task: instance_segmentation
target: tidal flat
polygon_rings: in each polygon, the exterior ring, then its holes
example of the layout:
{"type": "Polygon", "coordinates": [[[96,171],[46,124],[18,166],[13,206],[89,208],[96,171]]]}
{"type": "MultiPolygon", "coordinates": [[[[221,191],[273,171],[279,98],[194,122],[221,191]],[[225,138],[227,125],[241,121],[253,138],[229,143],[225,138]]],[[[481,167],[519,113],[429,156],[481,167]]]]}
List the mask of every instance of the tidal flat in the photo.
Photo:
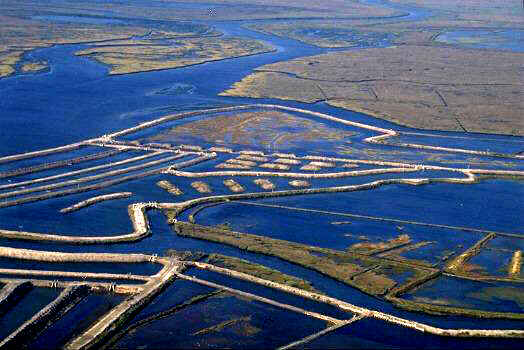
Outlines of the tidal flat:
{"type": "MultiPolygon", "coordinates": [[[[188,39],[181,41],[160,41],[144,40],[128,42],[106,42],[104,46],[100,45],[76,52],[77,56],[87,56],[111,67],[109,74],[125,74],[182,67],[225,59],[270,52],[273,48],[258,41],[236,38],[204,38],[200,39],[188,39]]],[[[169,39],[169,35],[162,35],[161,39],[169,39]]]]}
{"type": "Polygon", "coordinates": [[[444,130],[521,135],[519,110],[523,99],[522,83],[517,77],[522,54],[517,52],[477,51],[459,48],[412,45],[403,45],[394,47],[365,49],[354,51],[332,53],[268,65],[256,69],[255,73],[236,83],[222,94],[226,96],[241,96],[275,98],[308,102],[324,101],[335,106],[354,110],[415,128],[433,130],[444,130]],[[464,62],[477,62],[473,66],[464,62]],[[504,88],[495,87],[500,83],[504,88]]]}

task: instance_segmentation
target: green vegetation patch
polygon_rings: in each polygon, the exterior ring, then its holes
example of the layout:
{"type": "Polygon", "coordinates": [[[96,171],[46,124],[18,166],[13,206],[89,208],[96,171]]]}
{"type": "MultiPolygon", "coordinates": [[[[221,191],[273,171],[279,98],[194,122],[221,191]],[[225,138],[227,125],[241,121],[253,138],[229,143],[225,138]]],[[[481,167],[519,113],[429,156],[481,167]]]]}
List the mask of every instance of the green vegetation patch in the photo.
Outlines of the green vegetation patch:
{"type": "Polygon", "coordinates": [[[410,243],[411,239],[409,235],[405,234],[402,234],[397,237],[389,240],[385,242],[384,241],[374,242],[369,241],[356,243],[350,246],[347,250],[365,254],[370,254],[368,255],[379,253],[384,251],[393,249],[410,243]]]}
{"type": "Polygon", "coordinates": [[[520,313],[498,312],[469,309],[458,307],[439,305],[430,304],[391,297],[386,298],[395,305],[395,306],[409,311],[420,312],[437,315],[455,315],[482,318],[514,319],[524,320],[524,314],[520,313]]]}
{"type": "Polygon", "coordinates": [[[209,263],[221,267],[226,268],[251,275],[260,278],[282,284],[312,292],[319,293],[311,284],[310,282],[293,276],[288,275],[276,270],[254,263],[242,259],[226,256],[219,254],[211,254],[206,261],[209,263]]]}
{"type": "Polygon", "coordinates": [[[398,284],[392,277],[397,271],[404,275],[407,271],[411,273],[411,277],[405,283],[409,283],[413,280],[418,280],[427,275],[429,271],[407,264],[350,252],[344,252],[331,249],[316,247],[283,240],[269,238],[262,236],[203,226],[182,222],[177,222],[174,227],[179,236],[196,238],[230,245],[248,251],[277,257],[290,262],[309,268],[352,286],[366,293],[377,296],[383,295],[398,284]],[[377,265],[387,269],[387,275],[373,269],[377,265]]]}
{"type": "Polygon", "coordinates": [[[229,58],[263,53],[273,51],[273,48],[259,41],[240,38],[205,38],[178,40],[167,39],[160,42],[156,40],[144,40],[121,43],[110,43],[106,46],[96,46],[76,52],[77,56],[87,56],[111,67],[110,74],[124,74],[167,69],[176,68],[229,58]]]}

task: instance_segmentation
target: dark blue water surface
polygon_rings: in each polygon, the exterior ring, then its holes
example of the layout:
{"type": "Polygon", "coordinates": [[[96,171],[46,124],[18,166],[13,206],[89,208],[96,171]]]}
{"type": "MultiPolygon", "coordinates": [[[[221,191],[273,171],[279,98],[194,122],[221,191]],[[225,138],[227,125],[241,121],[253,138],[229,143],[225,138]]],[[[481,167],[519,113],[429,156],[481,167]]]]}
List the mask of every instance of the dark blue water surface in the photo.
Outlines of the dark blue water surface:
{"type": "MultiPolygon", "coordinates": [[[[262,65],[331,51],[292,40],[251,31],[243,27],[248,21],[223,21],[210,24],[227,36],[239,36],[262,40],[276,48],[276,52],[214,62],[183,68],[125,75],[109,76],[107,67],[73,53],[89,45],[60,45],[31,51],[31,59],[49,61],[50,71],[41,74],[17,75],[0,80],[0,122],[1,156],[59,146],[112,132],[171,113],[182,111],[252,103],[271,103],[306,109],[376,126],[412,133],[417,131],[359,113],[335,108],[322,103],[309,104],[283,100],[223,97],[218,94],[262,65]]],[[[449,225],[522,234],[523,182],[509,179],[489,179],[474,185],[436,183],[422,186],[390,185],[367,191],[255,200],[251,202],[449,225]]],[[[322,329],[325,323],[260,304],[229,297],[212,299],[128,334],[115,345],[134,348],[148,343],[153,347],[200,346],[276,347],[322,329]],[[260,330],[251,337],[239,336],[234,327],[219,336],[213,333],[201,337],[189,336],[200,329],[234,317],[251,317],[251,325],[260,330]]],[[[415,241],[436,241],[422,251],[407,252],[404,256],[415,259],[430,255],[436,264],[443,251],[473,244],[480,235],[457,230],[398,224],[333,215],[312,215],[296,212],[238,204],[228,204],[207,208],[197,215],[197,222],[211,225],[227,222],[235,229],[303,243],[344,250],[362,235],[372,240],[388,240],[406,232],[415,241]],[[342,225],[333,225],[334,221],[349,221],[342,225]]],[[[175,202],[199,196],[190,185],[195,179],[157,175],[104,189],[0,209],[0,227],[4,229],[84,236],[123,234],[133,231],[127,208],[130,204],[144,201],[175,202]],[[97,195],[123,191],[134,192],[131,198],[102,202],[73,213],[61,214],[60,209],[97,195]],[[158,180],[168,180],[183,190],[183,195],[176,197],[155,185],[158,180]]],[[[79,246],[0,239],[0,246],[71,252],[103,252],[163,254],[169,249],[216,252],[249,260],[310,281],[316,289],[351,303],[444,328],[522,328],[522,321],[480,320],[461,317],[442,317],[406,312],[315,272],[278,259],[204,241],[176,236],[160,211],[151,210],[147,212],[153,234],[139,241],[119,244],[79,246]]],[[[410,347],[414,348],[518,346],[519,341],[451,339],[425,335],[373,320],[363,320],[309,344],[315,348],[410,347]]],[[[354,158],[402,160],[461,168],[472,162],[471,156],[432,151],[421,152],[389,145],[369,145],[361,140],[376,133],[347,127],[359,135],[351,140],[352,153],[346,155],[354,158]]],[[[68,337],[79,332],[121,299],[108,296],[90,295],[63,319],[45,331],[31,346],[52,348],[62,346],[68,337]]],[[[446,137],[437,139],[421,135],[403,135],[399,141],[511,153],[522,152],[523,138],[469,133],[466,138],[460,132],[423,132],[446,137]]],[[[191,274],[336,317],[349,317],[330,307],[208,272],[189,270],[191,274]]],[[[54,298],[59,292],[45,289],[36,289],[1,320],[1,337],[7,334],[54,298]]],[[[210,289],[182,281],[177,281],[135,317],[136,322],[210,289]]],[[[312,188],[358,184],[385,178],[444,177],[463,175],[444,171],[428,171],[423,173],[407,173],[338,179],[311,180],[312,188]]],[[[75,151],[0,165],[1,171],[72,158],[102,150],[87,147],[75,151]]],[[[122,18],[56,16],[45,16],[44,20],[121,24],[132,23],[122,18]]],[[[371,4],[384,4],[406,13],[404,20],[418,20],[431,16],[431,12],[377,0],[366,0],[371,4]]],[[[516,159],[477,157],[476,162],[492,162],[486,167],[523,169],[524,162],[516,159]]],[[[143,152],[126,152],[104,160],[96,160],[70,166],[71,171],[139,156],[143,152]]],[[[522,249],[521,238],[497,237],[487,245],[492,248],[522,249]]],[[[60,174],[61,170],[50,169],[34,174],[0,179],[0,185],[60,174]]],[[[155,273],[157,265],[121,266],[117,264],[109,272],[155,273]]],[[[225,177],[197,179],[209,183],[214,195],[232,193],[222,184],[225,177]]],[[[231,156],[220,155],[218,159],[190,167],[190,171],[210,171],[231,156]]],[[[60,267],[65,270],[107,271],[104,265],[80,264],[60,267]]],[[[249,192],[261,191],[251,177],[234,178],[249,192]]],[[[47,264],[36,266],[29,262],[17,265],[3,260],[3,267],[36,268],[55,268],[47,264]]],[[[292,189],[287,178],[270,178],[278,190],[292,189]]],[[[307,143],[293,150],[299,155],[315,153],[307,143]]],[[[125,137],[131,139],[148,137],[154,132],[148,130],[125,137]]],[[[176,3],[175,5],[203,9],[209,4],[176,3]]],[[[153,129],[157,133],[182,122],[171,122],[153,129]]],[[[104,172],[112,168],[68,177],[72,179],[104,172]]],[[[514,312],[515,304],[500,302],[499,306],[514,312]]],[[[334,156],[343,156],[339,148],[324,153],[334,156]]],[[[169,22],[157,22],[160,29],[176,25],[169,22]]],[[[335,168],[318,172],[343,171],[340,164],[335,168]]],[[[339,127],[335,123],[317,120],[331,127],[339,127]]],[[[376,166],[362,165],[357,170],[368,169],[376,166]]],[[[137,165],[131,162],[116,169],[137,165]]],[[[155,21],[144,21],[149,26],[155,26],[155,21]]],[[[200,120],[202,115],[187,120],[200,120]]]]}
{"type": "Polygon", "coordinates": [[[40,334],[29,346],[30,348],[51,349],[55,349],[63,347],[68,340],[73,336],[79,334],[83,331],[93,322],[110,310],[124,299],[122,296],[113,295],[109,294],[105,295],[99,294],[90,294],[63,317],[40,334]]]}
{"type": "Polygon", "coordinates": [[[498,339],[495,341],[487,339],[477,338],[459,338],[441,337],[433,335],[419,333],[413,330],[394,325],[390,325],[386,326],[384,322],[376,319],[366,318],[302,346],[297,348],[306,349],[450,349],[455,348],[459,349],[478,348],[485,349],[494,348],[494,349],[519,347],[522,341],[510,339],[498,339]]]}
{"type": "Polygon", "coordinates": [[[0,337],[3,339],[14,331],[26,321],[54,300],[60,293],[60,291],[56,289],[44,288],[33,288],[19,301],[9,309],[9,311],[0,318],[0,337]]]}

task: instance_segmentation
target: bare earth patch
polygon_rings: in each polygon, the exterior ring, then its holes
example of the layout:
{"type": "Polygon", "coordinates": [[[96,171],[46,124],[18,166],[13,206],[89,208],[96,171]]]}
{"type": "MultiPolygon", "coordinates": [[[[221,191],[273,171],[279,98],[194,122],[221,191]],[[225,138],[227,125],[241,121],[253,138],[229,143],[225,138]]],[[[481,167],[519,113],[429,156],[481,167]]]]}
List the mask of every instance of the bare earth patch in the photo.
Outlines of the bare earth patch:
{"type": "Polygon", "coordinates": [[[236,96],[269,97],[310,102],[326,100],[328,104],[365,113],[403,125],[417,128],[524,135],[521,112],[524,106],[524,84],[522,78],[524,53],[414,45],[403,45],[398,47],[365,49],[357,51],[331,53],[267,65],[259,68],[257,72],[247,77],[222,94],[236,96]]]}
{"type": "MultiPolygon", "coordinates": [[[[265,148],[270,147],[281,150],[290,148],[308,142],[332,142],[341,141],[345,138],[353,136],[353,132],[333,128],[320,123],[279,111],[254,111],[237,113],[230,115],[223,115],[187,123],[173,128],[150,138],[150,141],[161,142],[204,142],[234,145],[250,146],[252,148],[265,148]]],[[[252,162],[267,161],[267,158],[252,152],[244,153],[235,160],[229,160],[228,163],[253,166],[252,162]]]]}
{"type": "Polygon", "coordinates": [[[75,52],[79,56],[87,56],[111,67],[110,74],[124,74],[157,70],[176,68],[229,58],[256,54],[273,51],[273,48],[256,40],[237,38],[198,38],[194,39],[164,41],[160,44],[153,40],[143,40],[131,43],[110,43],[106,46],[98,46],[75,52]]]}

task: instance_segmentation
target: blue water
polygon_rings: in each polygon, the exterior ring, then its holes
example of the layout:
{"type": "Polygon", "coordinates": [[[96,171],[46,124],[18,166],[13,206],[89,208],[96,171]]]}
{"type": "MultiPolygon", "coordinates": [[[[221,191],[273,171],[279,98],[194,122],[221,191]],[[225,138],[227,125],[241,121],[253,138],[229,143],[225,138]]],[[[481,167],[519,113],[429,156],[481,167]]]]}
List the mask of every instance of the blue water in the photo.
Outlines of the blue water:
{"type": "Polygon", "coordinates": [[[43,288],[33,288],[21,299],[17,303],[11,307],[11,309],[0,318],[0,337],[3,339],[10,334],[39,311],[50,303],[59,295],[60,291],[55,289],[43,288]]]}
{"type": "Polygon", "coordinates": [[[251,301],[230,296],[224,296],[206,300],[183,309],[167,317],[156,320],[145,327],[141,327],[127,334],[115,344],[115,348],[193,348],[228,347],[232,345],[236,348],[248,349],[253,348],[275,348],[321,330],[324,326],[325,322],[271,306],[255,301],[251,301]],[[240,317],[244,317],[244,321],[235,323],[221,329],[203,333],[198,333],[206,328],[240,317]]]}
{"type": "Polygon", "coordinates": [[[490,152],[494,152],[502,154],[511,154],[521,152],[524,150],[524,142],[522,138],[500,137],[495,136],[490,138],[486,137],[483,138],[475,137],[470,138],[466,136],[462,137],[436,137],[422,134],[420,135],[400,135],[399,137],[391,138],[387,141],[394,144],[397,143],[405,143],[420,144],[434,146],[455,148],[462,149],[469,149],[477,151],[490,152]]]}
{"type": "Polygon", "coordinates": [[[100,294],[90,294],[63,317],[48,328],[29,344],[29,348],[48,349],[53,349],[62,348],[70,338],[84,331],[89,325],[107,312],[113,307],[122,301],[125,297],[109,294],[104,295],[100,294]]]}
{"type": "Polygon", "coordinates": [[[310,195],[304,196],[262,199],[261,202],[313,209],[344,212],[404,220],[434,223],[513,233],[522,233],[522,220],[514,215],[524,210],[524,204],[522,200],[514,200],[524,193],[521,183],[509,180],[498,180],[486,180],[474,185],[446,184],[430,184],[422,186],[396,185],[384,186],[371,191],[310,195]],[[490,200],[486,200],[486,193],[490,193],[490,200]]]}
{"type": "MultiPolygon", "coordinates": [[[[50,71],[34,75],[17,75],[0,80],[0,107],[2,111],[0,122],[1,156],[63,145],[115,131],[173,112],[250,103],[272,103],[312,110],[363,123],[408,132],[417,131],[362,114],[332,107],[322,103],[310,104],[272,99],[221,97],[216,95],[261,65],[330,51],[296,41],[246,30],[243,21],[224,21],[211,24],[227,36],[241,36],[265,41],[277,48],[276,52],[169,70],[108,77],[108,67],[72,54],[88,45],[60,45],[31,51],[32,59],[49,61],[50,71]],[[176,93],[154,93],[188,85],[190,89],[176,89],[176,93]]],[[[261,200],[259,202],[425,222],[438,223],[517,233],[522,233],[523,191],[522,182],[508,180],[487,180],[475,185],[432,184],[423,186],[391,185],[370,191],[261,200]]],[[[154,200],[168,202],[193,198],[197,195],[189,184],[194,180],[157,174],[149,178],[132,181],[99,191],[83,193],[0,210],[1,228],[74,235],[111,235],[132,232],[126,205],[140,201],[154,200]],[[65,215],[57,213],[60,209],[95,195],[121,191],[133,191],[132,198],[105,202],[65,215]],[[154,184],[166,179],[183,189],[184,195],[176,198],[154,184]]],[[[152,234],[139,242],[96,246],[61,245],[0,239],[2,246],[70,252],[106,252],[164,254],[167,249],[194,250],[217,252],[250,260],[311,281],[316,288],[342,300],[442,327],[485,328],[523,328],[520,322],[499,320],[475,320],[458,317],[440,317],[405,312],[317,273],[274,258],[245,252],[238,249],[198,240],[177,237],[167,225],[165,217],[158,211],[148,211],[152,234]]],[[[377,347],[491,346],[501,344],[500,340],[454,340],[424,335],[375,321],[365,320],[323,338],[325,342],[313,343],[311,347],[377,347]]],[[[355,235],[361,233],[389,238],[397,234],[395,225],[345,219],[353,224],[333,228],[330,219],[322,223],[322,241],[318,242],[314,231],[303,216],[289,214],[288,221],[282,221],[279,230],[273,230],[275,238],[294,238],[278,232],[293,232],[296,241],[341,249],[356,241],[342,234],[355,235]]],[[[183,344],[196,346],[187,339],[186,331],[194,325],[166,338],[157,336],[184,322],[184,314],[194,318],[204,313],[205,308],[197,308],[159,323],[118,344],[134,347],[158,338],[157,346],[172,345],[175,338],[183,344]]],[[[366,150],[400,151],[402,158],[416,163],[429,155],[438,155],[461,166],[467,162],[467,156],[426,151],[416,152],[392,146],[375,147],[356,140],[353,145],[357,151],[352,156],[366,158],[366,150]]],[[[283,345],[279,341],[288,340],[289,325],[302,325],[303,318],[265,310],[255,320],[262,325],[265,315],[274,315],[270,330],[285,326],[275,338],[266,333],[251,345],[283,345]],[[279,343],[268,343],[272,338],[279,343]]],[[[502,151],[517,152],[524,139],[504,136],[468,134],[471,139],[453,144],[475,149],[495,148],[502,151]]],[[[256,222],[255,233],[262,233],[275,224],[266,210],[240,208],[238,212],[219,212],[225,209],[219,205],[201,212],[203,220],[208,213],[217,212],[233,222],[239,216],[244,224],[249,216],[265,219],[256,222]]],[[[148,315],[176,304],[191,294],[191,287],[178,281],[143,312],[148,315]]],[[[107,309],[112,302],[91,299],[73,310],[68,322],[86,317],[90,321],[107,309]]],[[[66,322],[49,329],[35,344],[54,347],[63,344],[63,338],[49,338],[61,332],[71,334],[87,327],[85,322],[74,329],[66,322]]],[[[6,322],[13,327],[51,300],[51,296],[39,296],[35,302],[19,313],[9,314],[6,322]]],[[[58,16],[46,20],[122,24],[126,19],[58,16]]],[[[453,232],[406,226],[405,229],[421,239],[435,235],[452,237],[453,232]]],[[[459,244],[469,245],[475,235],[459,232],[433,252],[459,244]]],[[[397,10],[411,13],[404,18],[411,21],[426,18],[432,13],[399,6],[397,10]]],[[[216,277],[218,281],[276,297],[275,293],[246,284],[216,277]]],[[[363,179],[351,178],[346,181],[330,180],[311,181],[314,187],[357,183],[363,179]]],[[[207,179],[217,195],[230,193],[220,179],[207,179]]],[[[304,336],[318,329],[317,324],[309,319],[296,337],[304,336]]],[[[194,166],[190,170],[208,170],[226,158],[194,166]]],[[[250,178],[238,178],[239,182],[250,191],[259,191],[250,178]]],[[[278,190],[289,189],[288,179],[271,178],[278,190]]],[[[494,245],[504,247],[522,245],[499,237],[494,245]]],[[[243,312],[251,308],[234,301],[223,305],[239,308],[243,312]]],[[[79,152],[48,157],[53,160],[68,159],[79,152]]],[[[457,132],[428,132],[435,135],[464,136],[457,132]]],[[[207,8],[207,4],[186,3],[179,6],[207,8]]],[[[60,171],[50,170],[38,174],[43,176],[55,175],[60,171]]],[[[78,167],[98,165],[99,161],[91,161],[78,167]]],[[[277,296],[283,300],[301,303],[290,297],[277,296]]],[[[31,179],[33,175],[17,177],[16,181],[31,179]]],[[[399,154],[381,155],[398,160],[399,154]]],[[[389,3],[381,0],[368,0],[367,3],[389,3]]],[[[513,160],[517,168],[522,167],[522,161],[513,160]]],[[[361,138],[372,134],[359,130],[361,138]]],[[[132,154],[126,154],[112,159],[124,159],[132,154]]],[[[18,164],[33,165],[32,159],[18,164]]],[[[316,310],[319,305],[303,302],[316,310]]],[[[514,346],[518,341],[507,341],[514,346]]]]}
{"type": "Polygon", "coordinates": [[[383,321],[370,318],[366,318],[336,331],[298,348],[303,349],[451,349],[455,348],[458,349],[479,348],[486,349],[517,348],[522,344],[521,340],[499,339],[495,341],[489,339],[475,338],[463,338],[441,337],[433,335],[425,334],[409,329],[394,325],[386,325],[383,321]]]}
{"type": "Polygon", "coordinates": [[[513,294],[518,293],[521,287],[519,283],[510,283],[500,282],[487,284],[480,282],[445,276],[442,276],[425,284],[421,288],[414,290],[402,295],[401,298],[419,301],[424,303],[441,305],[442,304],[462,308],[471,308],[496,312],[513,312],[520,313],[524,310],[524,306],[521,300],[512,296],[499,295],[491,297],[487,294],[484,297],[483,293],[487,293],[492,288],[505,288],[513,294]]]}

